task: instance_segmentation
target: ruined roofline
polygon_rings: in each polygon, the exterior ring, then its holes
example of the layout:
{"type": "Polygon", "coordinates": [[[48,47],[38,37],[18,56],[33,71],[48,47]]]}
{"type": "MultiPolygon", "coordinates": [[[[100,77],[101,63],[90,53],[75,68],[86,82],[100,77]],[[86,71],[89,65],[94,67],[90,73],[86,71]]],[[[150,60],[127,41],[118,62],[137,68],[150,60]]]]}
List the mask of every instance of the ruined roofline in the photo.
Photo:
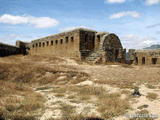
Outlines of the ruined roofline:
{"type": "Polygon", "coordinates": [[[19,48],[13,45],[8,44],[0,42],[0,45],[2,45],[10,47],[19,48]]]}
{"type": "Polygon", "coordinates": [[[61,36],[65,36],[67,34],[74,32],[78,32],[82,31],[93,32],[97,33],[97,31],[91,29],[85,28],[75,28],[75,29],[67,31],[60,33],[59,33],[52,35],[41,38],[33,40],[30,42],[41,41],[44,39],[51,37],[61,36]]]}
{"type": "Polygon", "coordinates": [[[21,42],[25,44],[30,44],[30,42],[25,42],[20,40],[16,40],[16,42],[21,42]]]}
{"type": "Polygon", "coordinates": [[[109,36],[110,33],[106,31],[101,31],[103,32],[97,32],[96,35],[104,35],[108,34],[109,36]]]}
{"type": "Polygon", "coordinates": [[[160,49],[146,49],[148,50],[142,49],[144,50],[137,50],[134,52],[140,52],[138,53],[143,52],[160,52],[160,49]]]}

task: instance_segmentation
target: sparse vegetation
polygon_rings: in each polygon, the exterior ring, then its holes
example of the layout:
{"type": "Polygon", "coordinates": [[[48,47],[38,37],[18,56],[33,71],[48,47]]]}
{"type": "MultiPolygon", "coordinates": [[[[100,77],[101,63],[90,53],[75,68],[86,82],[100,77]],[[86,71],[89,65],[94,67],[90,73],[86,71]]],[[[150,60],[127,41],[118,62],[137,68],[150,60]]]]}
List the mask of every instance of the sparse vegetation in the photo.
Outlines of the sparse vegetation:
{"type": "Polygon", "coordinates": [[[75,111],[74,107],[75,109],[75,107],[71,105],[65,103],[61,103],[60,105],[60,109],[62,112],[62,120],[66,120],[67,119],[72,118],[75,111]]]}
{"type": "Polygon", "coordinates": [[[146,97],[151,100],[153,100],[157,99],[158,95],[155,93],[150,93],[152,92],[148,93],[146,97]]]}
{"type": "Polygon", "coordinates": [[[128,99],[123,100],[121,99],[120,98],[120,94],[118,93],[115,93],[111,94],[105,94],[104,96],[100,96],[99,100],[98,101],[98,111],[102,114],[103,118],[108,119],[110,119],[116,116],[118,116],[123,114],[127,111],[126,110],[130,108],[129,101],[128,99]]]}
{"type": "MultiPolygon", "coordinates": [[[[131,96],[131,91],[136,87],[134,86],[139,86],[144,83],[149,83],[145,86],[151,90],[155,88],[155,84],[158,85],[159,74],[157,74],[159,70],[157,67],[154,67],[154,73],[152,67],[147,67],[147,70],[144,66],[139,69],[138,67],[126,65],[110,65],[106,66],[86,65],[88,64],[74,66],[70,65],[65,65],[66,60],[61,58],[51,57],[47,58],[38,56],[26,56],[22,58],[22,56],[12,56],[10,57],[6,57],[0,60],[0,111],[6,119],[21,120],[34,120],[38,119],[42,116],[46,109],[57,109],[61,111],[64,120],[68,119],[69,120],[85,120],[88,118],[97,118],[96,112],[94,115],[83,114],[77,114],[77,108],[81,105],[86,104],[86,106],[81,106],[82,110],[89,107],[89,111],[94,108],[97,113],[100,113],[102,119],[110,119],[116,116],[125,114],[127,110],[131,108],[130,103],[133,99],[131,96]],[[52,96],[54,96],[54,101],[50,103],[51,107],[44,105],[45,101],[52,101],[52,96]],[[121,88],[120,91],[112,92],[112,87],[114,88],[118,87],[121,88]],[[93,85],[83,82],[87,80],[93,82],[93,85]],[[82,82],[86,84],[86,85],[77,84],[82,82]],[[110,85],[109,90],[106,86],[110,85]],[[43,93],[43,97],[41,94],[38,93],[43,93]],[[60,64],[61,61],[64,64],[60,64]]],[[[145,97],[151,100],[157,99],[158,95],[155,93],[147,93],[149,94],[145,97]]],[[[146,108],[146,106],[140,106],[140,109],[146,108]]],[[[83,111],[78,111],[80,113],[83,111]]],[[[2,116],[0,113],[0,117],[2,116]]]]}
{"type": "Polygon", "coordinates": [[[131,91],[127,90],[122,90],[121,93],[122,94],[130,95],[131,93],[131,91]]]}
{"type": "Polygon", "coordinates": [[[66,95],[62,93],[58,93],[54,96],[59,97],[64,97],[66,95]]]}
{"type": "Polygon", "coordinates": [[[150,89],[155,89],[157,88],[153,85],[149,83],[145,85],[147,86],[146,87],[150,89]]]}
{"type": "Polygon", "coordinates": [[[146,110],[142,110],[138,112],[137,111],[134,117],[129,120],[154,120],[154,117],[153,119],[150,115],[149,117],[150,113],[149,115],[149,111],[146,110]]]}

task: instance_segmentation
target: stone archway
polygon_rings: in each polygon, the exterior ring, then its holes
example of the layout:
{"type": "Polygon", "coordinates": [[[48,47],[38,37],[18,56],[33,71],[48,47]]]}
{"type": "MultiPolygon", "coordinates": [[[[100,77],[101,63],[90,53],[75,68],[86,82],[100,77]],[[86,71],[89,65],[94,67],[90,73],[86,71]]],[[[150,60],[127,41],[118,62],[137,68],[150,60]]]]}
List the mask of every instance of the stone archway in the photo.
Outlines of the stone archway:
{"type": "Polygon", "coordinates": [[[125,61],[125,57],[126,53],[125,49],[123,49],[122,45],[119,38],[114,34],[107,34],[103,36],[102,40],[101,40],[99,45],[98,50],[95,51],[86,58],[86,60],[91,62],[94,63],[102,63],[113,62],[111,63],[115,62],[119,62],[124,63],[125,61]]]}
{"type": "Polygon", "coordinates": [[[106,61],[113,62],[121,62],[122,60],[123,54],[122,56],[123,52],[123,48],[119,38],[118,37],[118,36],[112,33],[113,34],[110,34],[104,35],[102,41],[100,43],[99,50],[104,52],[103,56],[105,57],[106,61]]]}
{"type": "Polygon", "coordinates": [[[118,36],[112,33],[111,34],[107,34],[103,36],[102,41],[100,43],[99,49],[101,50],[105,50],[110,47],[111,48],[123,48],[119,38],[118,37],[118,36]]]}

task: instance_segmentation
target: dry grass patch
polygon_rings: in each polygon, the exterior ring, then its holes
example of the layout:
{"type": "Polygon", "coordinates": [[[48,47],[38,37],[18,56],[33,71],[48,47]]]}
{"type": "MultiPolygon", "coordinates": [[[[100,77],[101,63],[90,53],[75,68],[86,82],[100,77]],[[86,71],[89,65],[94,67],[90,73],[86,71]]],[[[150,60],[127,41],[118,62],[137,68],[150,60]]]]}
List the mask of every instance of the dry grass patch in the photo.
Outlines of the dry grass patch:
{"type": "Polygon", "coordinates": [[[150,116],[151,114],[150,115],[148,110],[142,110],[140,111],[135,113],[136,116],[134,116],[128,120],[153,120],[155,119],[150,116]]]}
{"type": "Polygon", "coordinates": [[[59,70],[56,74],[55,72],[56,79],[55,77],[54,84],[59,85],[64,85],[68,83],[73,84],[77,84],[86,80],[90,77],[89,76],[87,73],[74,71],[61,71],[59,70]]]}
{"type": "Polygon", "coordinates": [[[54,96],[57,97],[65,97],[65,94],[61,93],[58,93],[54,96]]]}
{"type": "MultiPolygon", "coordinates": [[[[36,84],[40,84],[38,80],[42,81],[41,80],[43,79],[39,79],[45,74],[45,69],[41,68],[40,66],[36,66],[33,64],[29,62],[24,62],[18,61],[12,57],[11,64],[10,62],[4,63],[0,63],[0,85],[1,83],[0,90],[0,112],[2,112],[5,119],[17,120],[23,118],[27,120],[29,118],[32,120],[32,118],[39,116],[43,112],[44,104],[44,99],[41,95],[34,92],[31,88],[31,86],[36,84]],[[12,62],[15,61],[17,62],[12,62]]],[[[9,58],[4,58],[7,59],[9,58]]]]}
{"type": "Polygon", "coordinates": [[[105,94],[106,91],[105,90],[103,87],[98,87],[84,86],[80,86],[77,92],[77,97],[81,100],[89,100],[91,97],[92,96],[98,97],[104,94],[105,94]]]}
{"type": "Polygon", "coordinates": [[[149,92],[146,97],[150,100],[154,100],[157,99],[158,95],[159,94],[149,92]]]}
{"type": "Polygon", "coordinates": [[[51,92],[56,93],[62,94],[60,93],[66,93],[68,88],[67,86],[59,86],[57,87],[53,87],[51,91],[51,92]]]}
{"type": "Polygon", "coordinates": [[[80,88],[78,92],[79,95],[93,95],[98,96],[104,93],[105,91],[106,90],[102,87],[96,87],[92,86],[94,87],[90,86],[82,86],[78,87],[80,88]]]}
{"type": "Polygon", "coordinates": [[[150,89],[156,89],[156,86],[152,85],[151,83],[147,83],[145,86],[150,89]]]}
{"type": "Polygon", "coordinates": [[[121,93],[115,93],[109,94],[108,91],[107,91],[102,87],[83,86],[79,86],[78,88],[74,88],[74,92],[77,92],[77,96],[76,94],[78,100],[81,100],[86,101],[94,97],[96,98],[94,99],[92,99],[92,103],[96,104],[98,108],[99,109],[97,109],[100,114],[101,112],[101,114],[104,119],[108,119],[112,118],[116,116],[122,115],[122,114],[126,113],[126,110],[129,109],[130,109],[129,100],[128,98],[122,100],[120,97],[121,97],[121,93]]]}
{"type": "Polygon", "coordinates": [[[71,99],[75,99],[77,97],[74,95],[70,95],[66,98],[71,99]]]}
{"type": "Polygon", "coordinates": [[[85,81],[87,78],[88,80],[89,75],[86,73],[76,71],[67,69],[65,70],[64,66],[56,66],[53,68],[47,67],[43,65],[36,65],[35,63],[29,62],[22,62],[18,63],[0,63],[0,80],[9,80],[14,82],[32,84],[34,83],[42,85],[50,83],[59,84],[63,85],[67,83],[76,84],[80,82],[85,81]],[[67,76],[63,79],[58,79],[63,76],[67,76]]]}
{"type": "Polygon", "coordinates": [[[44,99],[40,94],[29,92],[30,93],[26,93],[26,95],[22,96],[16,96],[18,95],[13,96],[9,96],[5,98],[1,101],[0,110],[4,115],[5,118],[8,119],[12,119],[16,117],[20,117],[24,116],[25,117],[26,115],[31,117],[31,116],[36,118],[36,117],[40,116],[44,109],[44,99]]]}
{"type": "Polygon", "coordinates": [[[43,62],[48,62],[56,64],[61,62],[65,62],[65,60],[61,58],[51,55],[52,56],[46,55],[35,55],[29,56],[30,55],[26,56],[26,59],[28,59],[34,62],[40,62],[45,61],[43,62]],[[47,57],[46,58],[46,56],[47,56],[47,57]]]}
{"type": "Polygon", "coordinates": [[[62,113],[62,120],[66,120],[72,116],[73,116],[73,115],[75,112],[75,106],[70,105],[65,103],[60,103],[62,104],[58,104],[60,105],[60,109],[62,113]]]}
{"type": "Polygon", "coordinates": [[[128,98],[124,99],[125,100],[120,99],[120,94],[118,93],[114,93],[112,94],[105,94],[102,96],[100,96],[97,102],[98,106],[98,110],[101,114],[103,118],[108,119],[110,119],[116,116],[122,115],[122,114],[126,113],[126,110],[129,109],[130,109],[129,100],[128,98]]]}
{"type": "Polygon", "coordinates": [[[136,86],[134,84],[137,82],[135,81],[125,79],[123,80],[118,80],[120,81],[114,80],[98,80],[94,81],[94,83],[99,84],[107,84],[111,86],[117,87],[123,89],[127,89],[125,88],[132,89],[136,86]]]}
{"type": "Polygon", "coordinates": [[[127,90],[122,90],[121,93],[122,94],[130,95],[131,93],[131,91],[127,90]]]}
{"type": "Polygon", "coordinates": [[[134,68],[132,65],[124,64],[120,66],[123,66],[121,67],[128,68],[134,68]]]}
{"type": "Polygon", "coordinates": [[[69,101],[72,103],[76,103],[77,104],[82,103],[80,102],[82,101],[73,99],[69,101]]]}

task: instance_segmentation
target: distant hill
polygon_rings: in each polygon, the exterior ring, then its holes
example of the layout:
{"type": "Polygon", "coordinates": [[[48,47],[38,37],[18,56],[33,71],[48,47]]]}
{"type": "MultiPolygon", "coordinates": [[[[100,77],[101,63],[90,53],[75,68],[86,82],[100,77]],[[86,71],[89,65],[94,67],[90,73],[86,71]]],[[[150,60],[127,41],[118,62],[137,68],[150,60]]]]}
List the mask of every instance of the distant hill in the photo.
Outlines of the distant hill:
{"type": "Polygon", "coordinates": [[[142,48],[145,49],[160,49],[160,44],[154,44],[156,45],[151,45],[150,47],[142,48]]]}

